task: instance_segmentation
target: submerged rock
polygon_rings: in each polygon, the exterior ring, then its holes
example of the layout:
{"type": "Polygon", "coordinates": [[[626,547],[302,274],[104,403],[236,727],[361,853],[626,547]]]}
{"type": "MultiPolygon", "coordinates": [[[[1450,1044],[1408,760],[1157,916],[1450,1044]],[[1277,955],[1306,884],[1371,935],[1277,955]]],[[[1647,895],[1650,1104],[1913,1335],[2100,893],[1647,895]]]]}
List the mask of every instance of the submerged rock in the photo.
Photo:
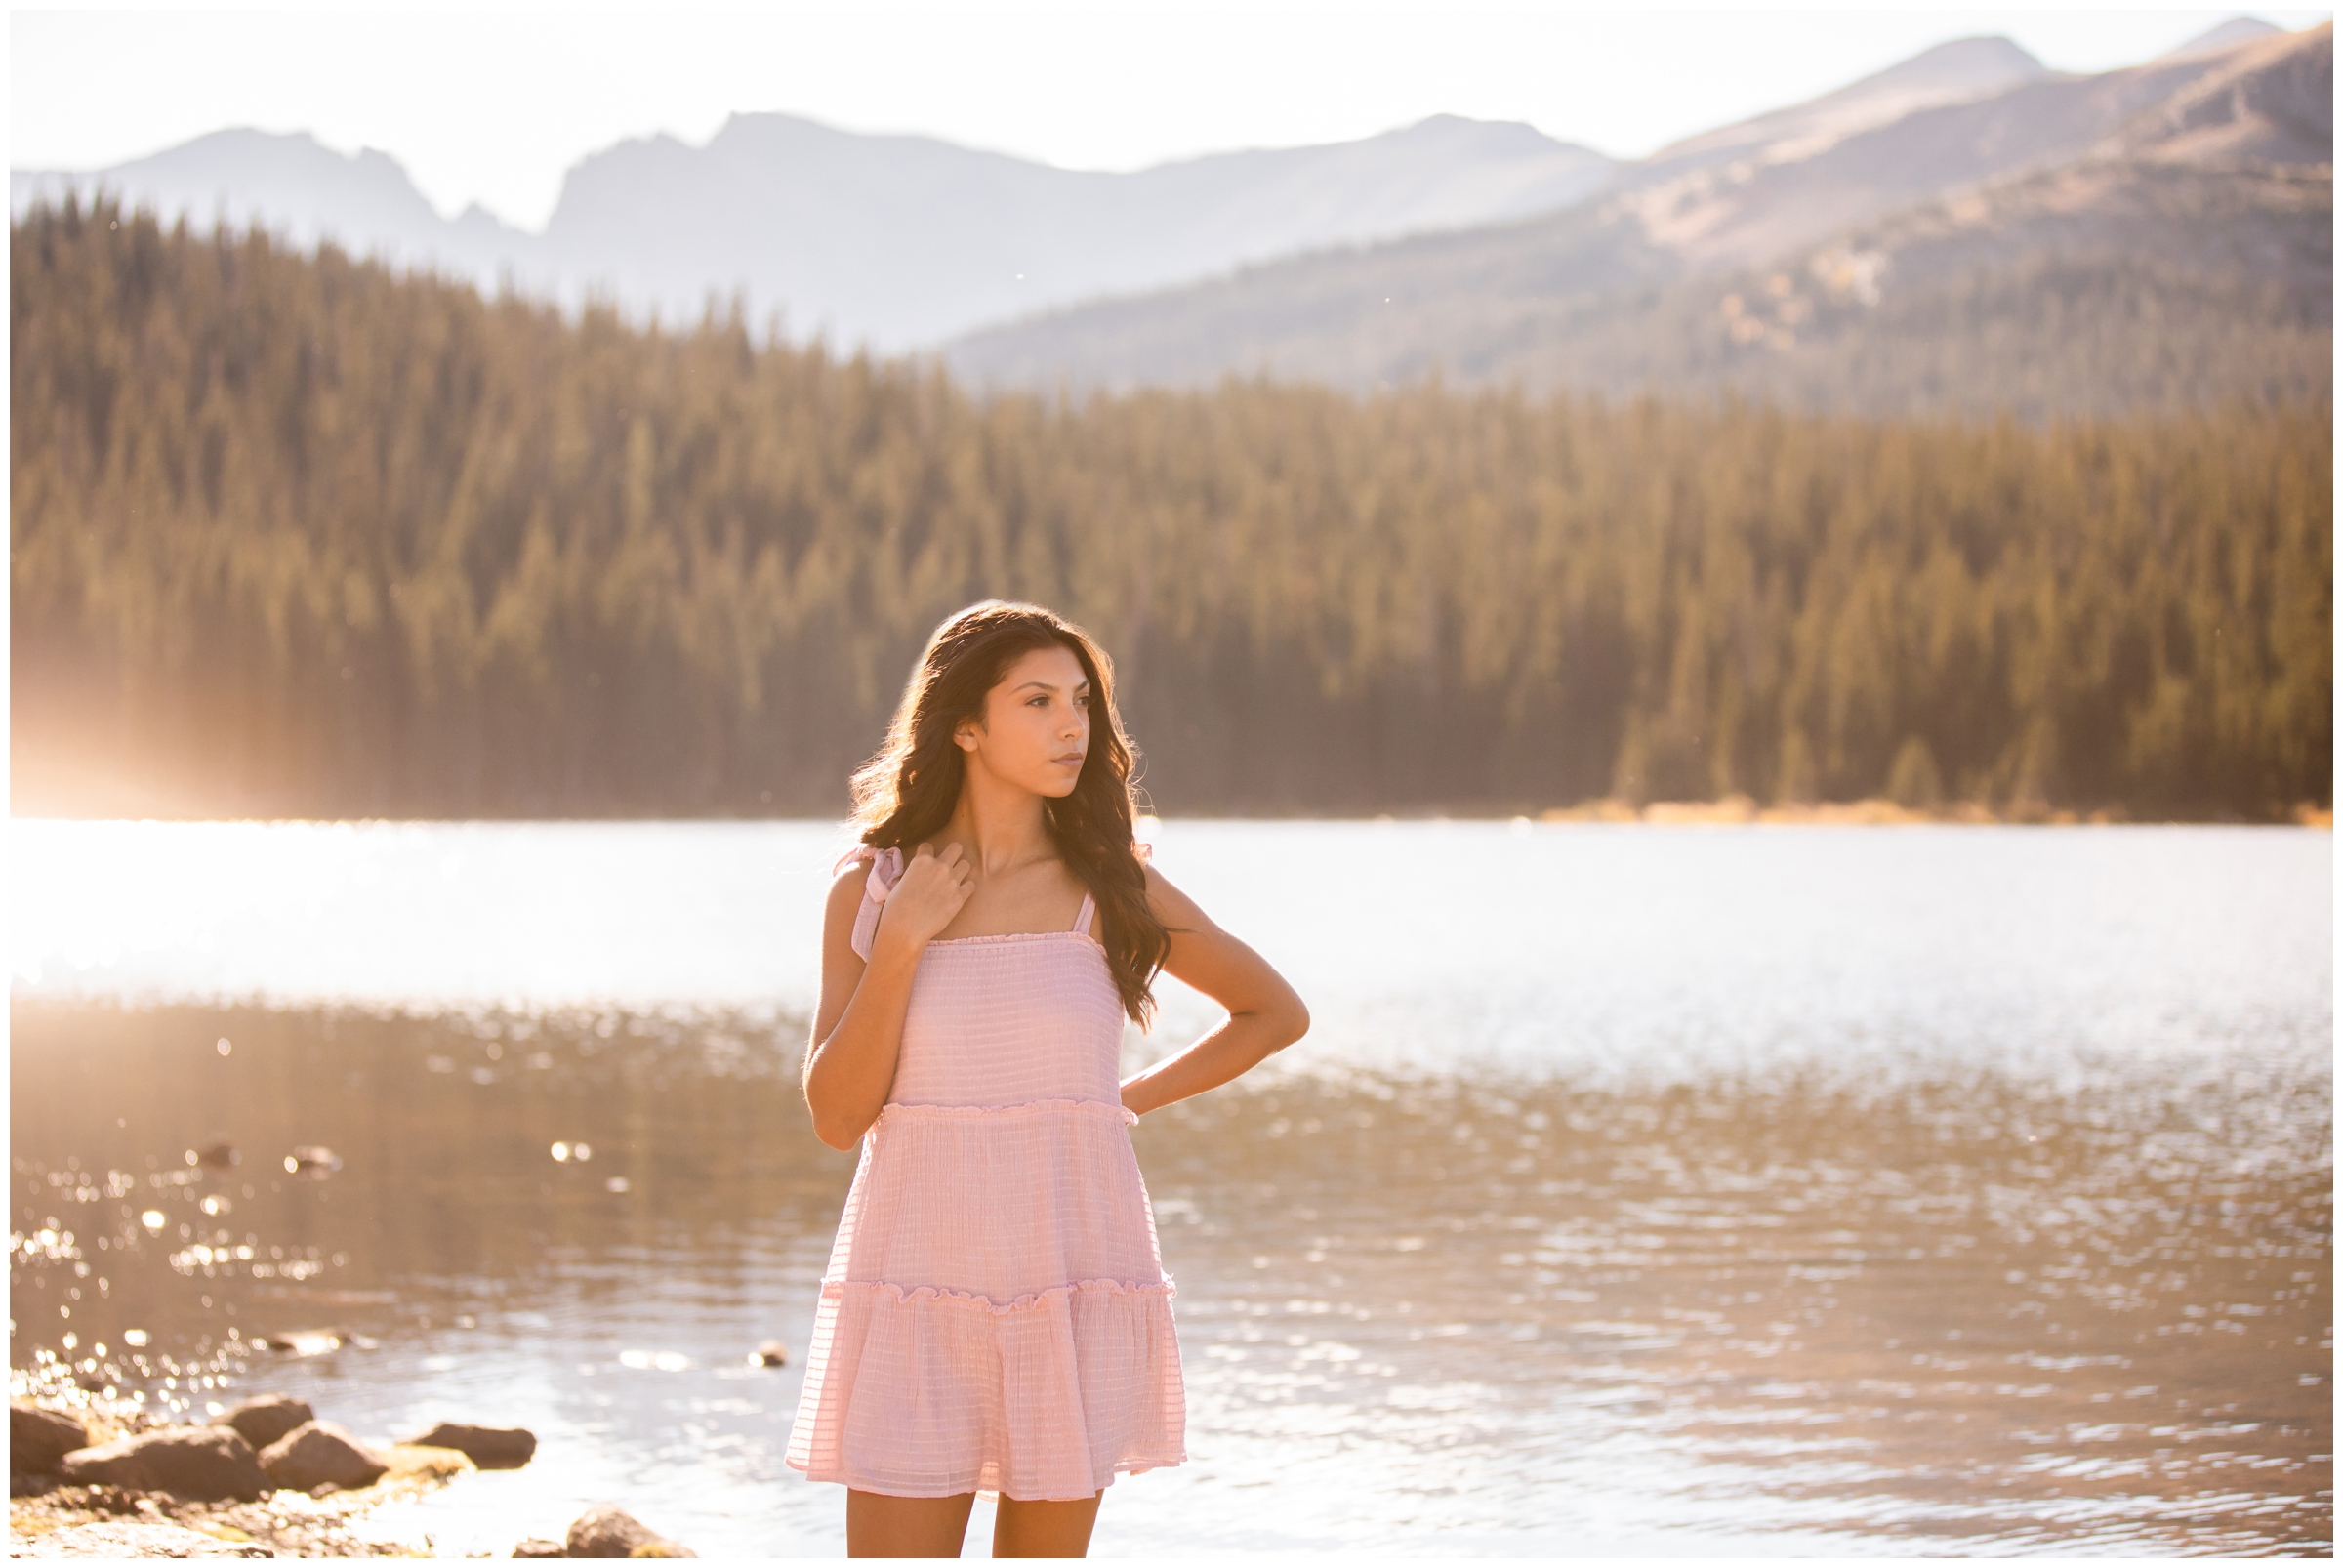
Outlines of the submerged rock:
{"type": "Polygon", "coordinates": [[[64,1413],[43,1409],[23,1400],[10,1402],[9,1455],[11,1474],[54,1474],[66,1454],[89,1446],[89,1435],[82,1422],[64,1413]]]}
{"type": "Polygon", "coordinates": [[[311,1420],[258,1454],[259,1465],[275,1486],[312,1493],[321,1488],[355,1489],[370,1485],[388,1471],[389,1465],[377,1453],[336,1424],[311,1420]]]}
{"type": "Polygon", "coordinates": [[[517,1544],[511,1554],[514,1558],[526,1558],[549,1559],[566,1557],[567,1553],[563,1544],[537,1538],[530,1538],[517,1544]]]}
{"type": "Polygon", "coordinates": [[[302,1146],[294,1149],[284,1158],[285,1171],[304,1179],[324,1180],[342,1168],[343,1161],[332,1149],[322,1146],[302,1146]]]}
{"type": "Polygon", "coordinates": [[[753,1364],[770,1368],[786,1367],[788,1361],[787,1347],[778,1340],[768,1340],[760,1343],[749,1358],[753,1364]]]}
{"type": "Polygon", "coordinates": [[[442,1422],[422,1434],[405,1440],[406,1445],[458,1450],[481,1469],[505,1469],[524,1466],[533,1455],[537,1440],[532,1432],[524,1428],[497,1428],[442,1422]]]}
{"type": "Polygon", "coordinates": [[[695,1552],[660,1536],[614,1505],[596,1505],[570,1525],[565,1542],[565,1555],[574,1558],[659,1557],[697,1557],[695,1552]]]}
{"type": "Polygon", "coordinates": [[[267,1393],[245,1399],[216,1419],[213,1424],[234,1429],[257,1451],[264,1450],[297,1428],[314,1420],[313,1410],[308,1403],[282,1393],[267,1393]]]}
{"type": "Polygon", "coordinates": [[[272,1489],[252,1446],[233,1429],[220,1426],[171,1426],[141,1433],[65,1455],[60,1467],[66,1480],[83,1485],[103,1484],[143,1491],[165,1492],[195,1501],[257,1500],[272,1489]]]}
{"type": "Polygon", "coordinates": [[[260,1348],[282,1354],[303,1358],[329,1353],[342,1347],[346,1338],[338,1331],[322,1329],[303,1329],[253,1338],[249,1342],[260,1348]]]}

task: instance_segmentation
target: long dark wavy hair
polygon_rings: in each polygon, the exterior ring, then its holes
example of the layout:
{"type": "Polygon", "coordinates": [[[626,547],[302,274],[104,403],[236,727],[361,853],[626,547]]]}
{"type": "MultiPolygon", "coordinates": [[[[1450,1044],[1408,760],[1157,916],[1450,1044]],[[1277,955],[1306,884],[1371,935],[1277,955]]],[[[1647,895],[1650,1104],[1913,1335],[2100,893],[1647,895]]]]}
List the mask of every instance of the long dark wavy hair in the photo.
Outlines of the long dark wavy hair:
{"type": "Polygon", "coordinates": [[[1170,932],[1147,904],[1143,867],[1133,847],[1134,754],[1114,704],[1111,660],[1082,629],[1038,604],[988,599],[955,613],[933,632],[902,697],[883,748],[853,774],[853,822],[864,845],[908,850],[941,831],[957,806],[965,776],[966,757],[953,738],[963,721],[984,719],[987,695],[1025,652],[1061,645],[1075,655],[1090,684],[1091,739],[1074,790],[1063,799],[1044,799],[1047,826],[1061,856],[1089,889],[1098,910],[1098,934],[1126,1012],[1144,1029],[1153,1014],[1152,981],[1170,951],[1170,932]]]}

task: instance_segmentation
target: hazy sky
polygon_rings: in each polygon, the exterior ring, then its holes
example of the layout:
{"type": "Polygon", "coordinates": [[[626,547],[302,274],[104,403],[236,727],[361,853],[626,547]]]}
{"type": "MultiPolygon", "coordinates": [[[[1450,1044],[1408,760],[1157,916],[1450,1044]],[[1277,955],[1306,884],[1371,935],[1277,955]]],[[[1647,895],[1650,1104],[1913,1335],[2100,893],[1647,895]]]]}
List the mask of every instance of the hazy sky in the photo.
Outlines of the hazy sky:
{"type": "MultiPolygon", "coordinates": [[[[571,163],[621,139],[662,131],[703,143],[732,110],[786,110],[854,130],[921,132],[1069,167],[1125,170],[1212,150],[1352,140],[1442,112],[1529,122],[1551,135],[1624,156],[1833,87],[1950,37],[2004,32],[2056,68],[2095,71],[2144,61],[2236,13],[2214,10],[1940,10],[1879,6],[1793,12],[1747,6],[1679,13],[1531,3],[1360,4],[1358,0],[1252,0],[1243,6],[1089,0],[1080,6],[779,4],[739,11],[301,9],[11,12],[9,162],[14,168],[93,168],[122,161],[228,125],[309,131],[339,149],[385,148],[449,215],[474,200],[525,227],[542,227],[571,163]]],[[[2256,11],[2288,28],[2323,21],[2330,12],[2256,11]]]]}

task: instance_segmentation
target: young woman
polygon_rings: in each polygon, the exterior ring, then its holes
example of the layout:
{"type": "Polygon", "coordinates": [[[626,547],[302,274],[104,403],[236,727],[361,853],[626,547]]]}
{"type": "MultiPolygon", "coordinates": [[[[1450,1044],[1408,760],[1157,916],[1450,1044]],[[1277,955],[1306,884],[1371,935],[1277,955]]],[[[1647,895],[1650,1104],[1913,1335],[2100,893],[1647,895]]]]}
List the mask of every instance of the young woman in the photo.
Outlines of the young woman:
{"type": "Polygon", "coordinates": [[[1132,837],[1131,751],[1113,708],[1110,662],[1084,632],[1039,606],[991,600],[953,615],[931,637],[882,751],[854,778],[861,840],[827,900],[821,990],[802,1080],[816,1134],[835,1148],[862,1147],[824,1284],[788,1462],[814,1479],[846,1484],[849,1555],[958,1556],[975,1493],[997,1492],[995,1555],[1084,1556],[1101,1496],[1114,1477],[1184,1461],[1184,1402],[1173,1324],[1147,1197],[1126,1129],[1142,1114],[1229,1081],[1305,1033],[1308,1014],[1290,985],[1156,871],[1132,837]],[[1119,1084],[1123,1020],[1147,1022],[1159,969],[1225,1006],[1228,1018],[1186,1050],[1119,1084]]]}

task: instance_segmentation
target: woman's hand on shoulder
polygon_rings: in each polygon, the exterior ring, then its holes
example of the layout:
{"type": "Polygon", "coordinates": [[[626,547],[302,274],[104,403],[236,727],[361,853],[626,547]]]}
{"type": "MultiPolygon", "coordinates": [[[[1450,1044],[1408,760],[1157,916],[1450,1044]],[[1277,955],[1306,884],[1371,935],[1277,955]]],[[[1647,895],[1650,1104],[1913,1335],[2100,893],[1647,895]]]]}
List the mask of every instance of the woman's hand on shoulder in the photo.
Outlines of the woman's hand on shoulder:
{"type": "Polygon", "coordinates": [[[923,844],[907,861],[903,873],[890,889],[883,907],[874,943],[908,944],[915,948],[923,947],[949,926],[972,893],[974,883],[973,863],[956,843],[947,845],[940,853],[923,844]]]}

